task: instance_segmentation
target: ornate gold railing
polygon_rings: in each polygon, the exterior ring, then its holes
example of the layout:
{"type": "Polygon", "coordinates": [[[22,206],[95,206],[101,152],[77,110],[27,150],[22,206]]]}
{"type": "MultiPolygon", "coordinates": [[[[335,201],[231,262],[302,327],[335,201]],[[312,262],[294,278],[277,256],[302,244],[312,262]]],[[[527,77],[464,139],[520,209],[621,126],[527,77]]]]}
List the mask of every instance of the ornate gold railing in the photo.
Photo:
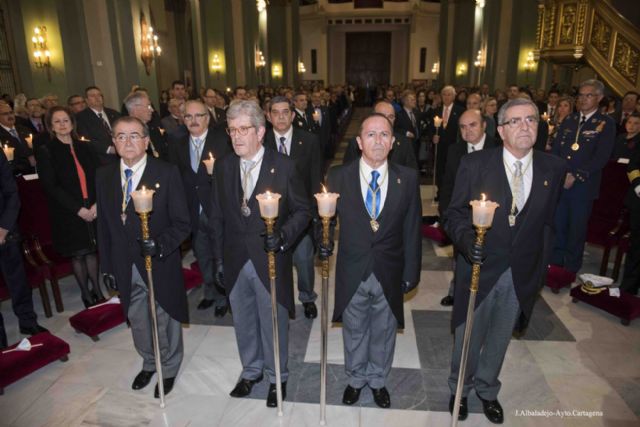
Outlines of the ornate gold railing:
{"type": "Polygon", "coordinates": [[[537,48],[534,54],[539,58],[558,63],[578,63],[586,61],[619,96],[627,91],[640,89],[640,30],[632,25],[613,8],[606,0],[545,0],[538,5],[537,39],[536,37],[537,48]]]}

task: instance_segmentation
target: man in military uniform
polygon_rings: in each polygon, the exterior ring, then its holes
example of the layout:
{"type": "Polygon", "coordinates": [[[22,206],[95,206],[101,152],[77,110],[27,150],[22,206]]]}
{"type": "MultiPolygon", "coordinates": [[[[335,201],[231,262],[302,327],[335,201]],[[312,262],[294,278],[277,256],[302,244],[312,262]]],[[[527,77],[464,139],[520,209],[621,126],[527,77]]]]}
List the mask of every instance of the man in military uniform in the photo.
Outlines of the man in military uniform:
{"type": "Polygon", "coordinates": [[[574,276],[582,266],[583,252],[586,238],[588,221],[594,200],[599,197],[601,172],[610,158],[615,139],[615,123],[610,117],[599,112],[598,105],[603,97],[603,83],[591,78],[580,85],[577,102],[578,112],[570,115],[561,124],[553,144],[553,152],[567,161],[567,172],[558,207],[555,216],[555,240],[551,263],[563,268],[574,276]]]}

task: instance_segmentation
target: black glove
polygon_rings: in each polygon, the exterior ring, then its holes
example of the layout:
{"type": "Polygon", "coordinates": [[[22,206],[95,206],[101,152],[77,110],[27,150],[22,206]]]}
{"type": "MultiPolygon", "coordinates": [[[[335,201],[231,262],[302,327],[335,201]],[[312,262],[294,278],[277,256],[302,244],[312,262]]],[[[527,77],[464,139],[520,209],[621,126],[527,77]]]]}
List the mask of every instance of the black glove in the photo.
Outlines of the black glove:
{"type": "Polygon", "coordinates": [[[466,254],[466,258],[469,263],[482,265],[483,261],[485,257],[482,246],[481,246],[474,241],[471,245],[466,254]]]}
{"type": "Polygon", "coordinates": [[[116,283],[115,276],[111,274],[107,273],[103,274],[103,282],[106,288],[111,290],[118,291],[118,288],[116,283]]]}
{"type": "Polygon", "coordinates": [[[215,285],[223,289],[224,289],[224,267],[222,264],[222,260],[216,260],[216,270],[213,277],[213,281],[215,285]]]}
{"type": "Polygon", "coordinates": [[[265,232],[261,234],[264,238],[264,250],[268,252],[272,252],[276,253],[281,250],[281,249],[284,244],[284,239],[281,232],[274,230],[273,234],[269,234],[265,232]]]}
{"type": "Polygon", "coordinates": [[[161,253],[161,248],[155,239],[151,238],[147,239],[138,239],[141,251],[141,256],[144,257],[148,256],[153,257],[161,253]]]}
{"type": "Polygon", "coordinates": [[[402,289],[404,294],[407,294],[418,286],[418,282],[414,282],[404,281],[402,283],[402,289]]]}
{"type": "Polygon", "coordinates": [[[334,246],[334,242],[333,240],[329,240],[328,245],[325,246],[322,242],[321,240],[319,244],[318,245],[318,249],[319,259],[323,261],[328,259],[329,257],[333,255],[334,246]]]}
{"type": "MultiPolygon", "coordinates": [[[[314,246],[314,250],[320,250],[319,246],[322,241],[323,227],[321,218],[315,216],[312,221],[313,237],[314,246]]],[[[333,237],[336,224],[337,224],[336,218],[335,216],[330,219],[329,226],[329,240],[333,240],[333,237]]]]}

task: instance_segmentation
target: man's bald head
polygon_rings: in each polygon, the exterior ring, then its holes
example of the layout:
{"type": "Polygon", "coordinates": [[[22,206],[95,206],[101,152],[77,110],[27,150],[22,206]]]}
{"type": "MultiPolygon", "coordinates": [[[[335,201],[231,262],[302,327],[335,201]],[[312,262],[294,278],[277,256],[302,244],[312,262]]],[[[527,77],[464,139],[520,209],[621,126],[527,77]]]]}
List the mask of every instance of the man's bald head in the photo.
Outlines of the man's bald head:
{"type": "Polygon", "coordinates": [[[468,109],[460,116],[459,123],[458,121],[462,139],[466,142],[474,145],[480,142],[485,132],[486,126],[484,117],[478,109],[468,109]]]}

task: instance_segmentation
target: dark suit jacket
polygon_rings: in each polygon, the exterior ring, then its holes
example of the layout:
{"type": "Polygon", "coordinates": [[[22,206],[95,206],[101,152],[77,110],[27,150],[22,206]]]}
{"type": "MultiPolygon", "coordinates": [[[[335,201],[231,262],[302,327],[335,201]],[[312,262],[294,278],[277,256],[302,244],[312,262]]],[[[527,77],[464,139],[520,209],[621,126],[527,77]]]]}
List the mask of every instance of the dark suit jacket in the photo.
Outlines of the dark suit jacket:
{"type": "MultiPolygon", "coordinates": [[[[404,166],[417,169],[417,163],[411,141],[405,136],[398,132],[394,133],[395,140],[393,146],[388,155],[388,161],[404,166]]],[[[355,137],[348,141],[348,143],[343,160],[343,164],[346,164],[352,161],[360,158],[362,153],[358,145],[355,137]]]]}
{"type": "Polygon", "coordinates": [[[386,199],[378,220],[381,228],[373,233],[361,191],[359,162],[355,161],[348,164],[331,168],[328,175],[328,191],[339,193],[337,208],[337,214],[340,225],[339,247],[336,264],[335,304],[333,321],[340,321],[342,314],[362,281],[367,279],[372,272],[381,284],[387,301],[401,329],[404,325],[402,281],[419,282],[421,267],[421,236],[420,231],[422,215],[418,176],[416,170],[388,162],[388,187],[386,199]]]}
{"type": "Polygon", "coordinates": [[[615,143],[615,124],[612,118],[596,111],[580,130],[580,134],[577,139],[578,149],[573,149],[577,131],[579,127],[580,113],[572,113],[563,120],[556,134],[552,147],[552,153],[566,160],[568,171],[574,175],[576,180],[570,189],[562,191],[570,198],[593,200],[599,197],[602,170],[609,160],[615,143]]]}
{"type": "Polygon", "coordinates": [[[147,150],[147,154],[155,157],[154,151],[154,147],[159,159],[167,161],[168,159],[168,145],[167,140],[168,136],[160,130],[162,127],[152,122],[147,123],[149,131],[150,143],[147,150]]]}
{"type": "Polygon", "coordinates": [[[420,121],[423,115],[416,109],[413,110],[414,117],[416,122],[416,126],[414,126],[406,110],[403,107],[396,115],[396,119],[394,125],[394,130],[408,138],[407,132],[411,132],[414,136],[413,138],[410,138],[412,142],[418,140],[420,137],[420,121]]]}
{"type": "Polygon", "coordinates": [[[214,128],[220,128],[224,129],[226,126],[226,111],[217,107],[214,107],[216,116],[216,119],[214,119],[213,115],[210,110],[208,110],[210,117],[209,127],[214,128]]]}
{"type": "MultiPolygon", "coordinates": [[[[94,149],[100,160],[101,164],[105,164],[115,162],[118,157],[114,154],[107,154],[107,150],[112,144],[112,136],[110,132],[101,121],[101,119],[88,107],[76,115],[77,127],[77,134],[90,140],[91,145],[94,149]]],[[[104,111],[111,125],[113,125],[114,121],[121,116],[117,111],[105,107],[104,111]]]]}
{"type": "MultiPolygon", "coordinates": [[[[174,319],[184,323],[188,322],[188,310],[183,281],[180,246],[190,233],[190,222],[181,179],[177,167],[160,160],[147,156],[147,163],[137,189],[145,186],[156,191],[153,197],[153,211],[149,217],[150,236],[158,242],[161,249],[159,254],[152,259],[152,271],[156,300],[165,311],[174,319]]],[[[98,170],[96,180],[98,235],[101,271],[115,275],[125,316],[127,316],[131,294],[132,265],[135,264],[143,279],[147,282],[144,258],[140,255],[140,248],[137,240],[141,238],[141,224],[139,216],[135,213],[133,201],[129,202],[126,209],[126,225],[121,222],[122,190],[120,166],[119,162],[105,166],[98,170]]]]}
{"type": "Polygon", "coordinates": [[[280,194],[279,213],[275,228],[284,234],[285,248],[276,253],[276,283],[278,303],[287,309],[292,317],[295,312],[293,293],[292,254],[291,246],[307,227],[311,218],[310,203],[305,191],[303,183],[297,172],[295,161],[266,147],[258,178],[253,192],[247,201],[252,214],[246,218],[242,216],[240,211],[242,196],[240,173],[240,160],[237,155],[231,154],[218,161],[215,168],[210,225],[212,230],[214,243],[214,258],[224,260],[225,287],[229,296],[234,286],[240,271],[246,262],[251,260],[265,288],[269,291],[269,282],[267,256],[264,250],[264,241],[261,235],[266,229],[264,221],[260,216],[259,207],[256,195],[269,191],[280,194]]]}
{"type": "Polygon", "coordinates": [[[0,150],[0,227],[10,232],[17,231],[17,220],[20,208],[20,199],[16,183],[11,166],[2,150],[0,150]]]}
{"type": "MultiPolygon", "coordinates": [[[[313,195],[320,191],[323,180],[321,175],[321,171],[323,162],[320,144],[317,135],[305,131],[301,129],[294,128],[292,136],[291,147],[289,157],[295,160],[298,173],[303,180],[305,189],[309,198],[313,201],[313,195]]],[[[266,133],[264,140],[264,146],[272,149],[276,151],[278,150],[273,129],[266,133]]]]}
{"type": "MultiPolygon", "coordinates": [[[[442,217],[445,213],[451,199],[451,198],[458,169],[462,157],[468,154],[467,149],[467,142],[461,141],[450,146],[447,155],[447,163],[445,169],[445,173],[442,185],[439,194],[439,202],[438,206],[439,214],[442,217]]],[[[485,141],[483,149],[487,149],[495,147],[496,143],[494,139],[487,135],[485,141]]]]}
{"type": "Polygon", "coordinates": [[[297,109],[294,108],[295,117],[292,123],[294,127],[301,129],[308,132],[315,133],[315,123],[312,118],[311,114],[306,110],[304,116],[300,114],[297,109]]]}
{"type": "Polygon", "coordinates": [[[165,132],[169,133],[173,131],[180,126],[180,124],[177,119],[170,115],[163,117],[160,122],[161,126],[165,131],[165,132]]]}
{"type": "MultiPolygon", "coordinates": [[[[459,133],[458,121],[465,109],[454,103],[452,106],[446,128],[442,125],[438,131],[440,137],[440,141],[438,145],[438,156],[436,160],[436,183],[438,187],[440,187],[444,178],[444,174],[448,150],[451,145],[455,144],[459,133]]],[[[443,105],[434,110],[433,117],[437,116],[443,119],[443,105]]],[[[429,132],[433,135],[437,132],[434,126],[429,132]]]]}
{"type": "Polygon", "coordinates": [[[307,111],[307,116],[310,120],[310,124],[312,128],[311,132],[317,134],[324,154],[328,155],[329,146],[331,142],[331,133],[333,126],[329,112],[326,106],[320,106],[321,116],[321,120],[319,124],[313,120],[313,113],[315,109],[312,104],[309,104],[307,111]]]}
{"type": "Polygon", "coordinates": [[[16,116],[16,124],[17,124],[26,129],[35,137],[37,135],[41,133],[44,133],[46,132],[44,120],[44,115],[42,118],[42,132],[40,132],[37,128],[33,123],[30,118],[24,118],[16,116]]]}
{"type": "Polygon", "coordinates": [[[0,126],[0,142],[3,146],[6,144],[10,147],[14,147],[14,159],[12,163],[14,174],[19,175],[31,174],[35,172],[35,168],[30,165],[29,157],[33,155],[33,150],[28,145],[25,138],[31,133],[29,130],[18,125],[14,125],[19,137],[18,139],[14,138],[10,133],[0,126]]]}
{"type": "MultiPolygon", "coordinates": [[[[211,177],[207,174],[206,167],[201,160],[196,174],[191,167],[191,150],[190,136],[188,133],[170,146],[169,157],[169,161],[178,166],[181,174],[187,203],[191,219],[192,232],[194,237],[198,230],[200,205],[205,213],[210,218],[211,198],[211,177]]],[[[201,159],[208,159],[210,152],[218,163],[223,157],[232,151],[228,135],[224,131],[217,129],[209,129],[203,148],[201,159]]]]}
{"type": "Polygon", "coordinates": [[[503,165],[503,147],[497,147],[476,152],[462,157],[456,178],[452,198],[444,218],[444,227],[459,253],[456,264],[454,305],[452,323],[454,329],[465,321],[467,309],[472,267],[461,254],[467,253],[476,236],[471,219],[470,201],[480,199],[481,192],[501,206],[496,209],[492,226],[485,235],[484,252],[486,257],[483,263],[476,303],[476,308],[489,293],[502,273],[511,267],[516,292],[522,313],[527,320],[530,316],[538,291],[543,286],[548,258],[553,242],[551,235],[554,223],[554,214],[565,173],[564,161],[549,154],[533,150],[533,180],[530,194],[522,211],[517,217],[516,226],[510,228],[508,220],[512,197],[508,179],[503,165]]]}

